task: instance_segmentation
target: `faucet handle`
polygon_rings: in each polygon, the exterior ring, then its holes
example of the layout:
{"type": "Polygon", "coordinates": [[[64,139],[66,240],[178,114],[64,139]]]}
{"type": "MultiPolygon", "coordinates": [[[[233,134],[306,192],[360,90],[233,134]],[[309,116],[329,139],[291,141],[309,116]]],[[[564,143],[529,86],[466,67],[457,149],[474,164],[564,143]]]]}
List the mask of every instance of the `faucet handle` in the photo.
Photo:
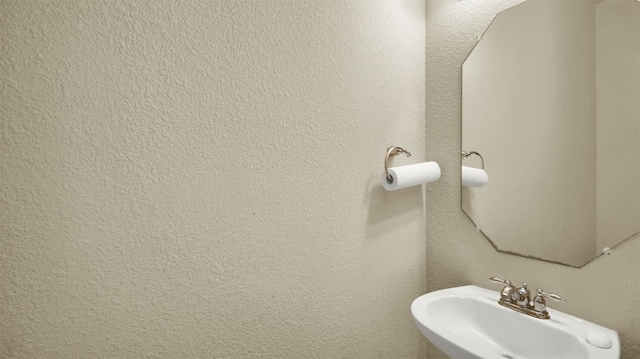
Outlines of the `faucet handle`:
{"type": "Polygon", "coordinates": [[[536,295],[542,297],[550,299],[557,301],[561,301],[565,303],[566,299],[556,294],[550,293],[548,293],[539,288],[536,291],[536,295]]]}
{"type": "Polygon", "coordinates": [[[502,279],[495,277],[488,277],[487,279],[492,282],[507,285],[511,285],[511,281],[508,279],[502,279]]]}
{"type": "Polygon", "coordinates": [[[548,319],[548,313],[546,310],[546,303],[544,298],[548,298],[557,301],[567,301],[560,296],[556,294],[546,292],[538,288],[536,291],[536,296],[533,302],[533,308],[534,310],[543,314],[546,316],[545,319],[548,319]]]}
{"type": "Polygon", "coordinates": [[[506,279],[502,279],[495,277],[488,277],[488,281],[489,280],[495,283],[503,284],[505,285],[502,290],[500,294],[502,298],[500,300],[504,302],[515,303],[517,296],[517,289],[512,285],[510,280],[506,279]]]}

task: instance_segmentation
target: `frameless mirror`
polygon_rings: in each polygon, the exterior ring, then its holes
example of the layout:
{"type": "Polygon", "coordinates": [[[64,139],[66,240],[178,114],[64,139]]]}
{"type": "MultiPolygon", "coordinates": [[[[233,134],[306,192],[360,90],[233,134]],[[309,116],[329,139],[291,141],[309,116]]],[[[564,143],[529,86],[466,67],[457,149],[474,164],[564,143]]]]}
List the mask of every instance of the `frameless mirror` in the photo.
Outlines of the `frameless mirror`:
{"type": "MultiPolygon", "coordinates": [[[[640,3],[632,0],[586,1],[542,1],[528,0],[498,14],[463,64],[462,151],[476,151],[483,157],[489,183],[482,187],[462,186],[462,208],[498,251],[579,267],[603,253],[604,248],[611,248],[640,231],[640,3]]],[[[464,160],[464,166],[479,167],[480,162],[472,156],[464,160]]]]}

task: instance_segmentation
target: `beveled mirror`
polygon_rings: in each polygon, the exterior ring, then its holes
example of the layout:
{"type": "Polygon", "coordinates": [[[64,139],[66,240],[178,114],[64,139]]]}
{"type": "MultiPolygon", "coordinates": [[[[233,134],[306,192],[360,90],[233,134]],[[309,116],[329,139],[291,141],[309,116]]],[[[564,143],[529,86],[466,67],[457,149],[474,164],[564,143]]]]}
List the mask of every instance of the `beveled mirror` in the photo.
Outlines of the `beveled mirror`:
{"type": "MultiPolygon", "coordinates": [[[[579,267],[640,231],[640,3],[634,0],[580,1],[544,1],[528,0],[498,14],[463,64],[462,151],[476,151],[482,155],[489,180],[484,187],[462,186],[462,209],[498,251],[579,267]]],[[[464,166],[479,167],[479,161],[470,156],[462,162],[464,166]]]]}

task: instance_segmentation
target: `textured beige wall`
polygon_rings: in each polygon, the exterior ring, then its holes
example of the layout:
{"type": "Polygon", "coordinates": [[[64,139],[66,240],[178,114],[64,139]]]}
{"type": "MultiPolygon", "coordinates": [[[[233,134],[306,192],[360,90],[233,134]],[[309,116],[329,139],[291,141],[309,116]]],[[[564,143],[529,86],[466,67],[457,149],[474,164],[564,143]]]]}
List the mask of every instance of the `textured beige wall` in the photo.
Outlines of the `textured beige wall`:
{"type": "MultiPolygon", "coordinates": [[[[568,299],[564,304],[550,304],[555,308],[619,331],[622,342],[622,358],[630,359],[640,357],[640,257],[640,237],[636,236],[618,246],[610,256],[602,256],[579,269],[498,253],[475,228],[460,208],[461,94],[461,65],[480,35],[487,27],[497,12],[517,4],[521,0],[479,1],[438,0],[426,2],[426,117],[426,153],[441,164],[442,179],[426,187],[427,261],[427,287],[429,291],[460,285],[474,284],[493,289],[499,289],[484,279],[491,275],[506,277],[518,283],[527,281],[533,289],[539,287],[561,294],[568,299]]],[[[444,357],[435,347],[429,345],[429,358],[444,357]]]]}
{"type": "Polygon", "coordinates": [[[388,193],[378,184],[386,145],[404,145],[415,153],[411,159],[394,159],[406,163],[424,160],[424,5],[422,1],[53,1],[0,1],[1,140],[0,145],[0,358],[141,358],[213,357],[218,358],[412,358],[425,356],[426,346],[409,313],[410,302],[426,290],[424,207],[421,187],[388,193]]]}

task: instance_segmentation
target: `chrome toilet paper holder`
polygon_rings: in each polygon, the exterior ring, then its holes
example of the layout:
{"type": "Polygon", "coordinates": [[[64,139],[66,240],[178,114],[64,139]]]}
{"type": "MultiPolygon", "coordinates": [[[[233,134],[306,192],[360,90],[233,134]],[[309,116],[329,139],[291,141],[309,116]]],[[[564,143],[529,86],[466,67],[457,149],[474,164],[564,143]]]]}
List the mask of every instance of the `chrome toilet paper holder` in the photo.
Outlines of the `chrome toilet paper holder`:
{"type": "Polygon", "coordinates": [[[397,146],[389,146],[386,153],[384,166],[385,168],[386,178],[389,183],[393,182],[393,179],[389,173],[388,169],[389,167],[389,157],[392,156],[399,155],[397,154],[403,153],[408,157],[409,157],[413,154],[404,148],[397,146]]]}

